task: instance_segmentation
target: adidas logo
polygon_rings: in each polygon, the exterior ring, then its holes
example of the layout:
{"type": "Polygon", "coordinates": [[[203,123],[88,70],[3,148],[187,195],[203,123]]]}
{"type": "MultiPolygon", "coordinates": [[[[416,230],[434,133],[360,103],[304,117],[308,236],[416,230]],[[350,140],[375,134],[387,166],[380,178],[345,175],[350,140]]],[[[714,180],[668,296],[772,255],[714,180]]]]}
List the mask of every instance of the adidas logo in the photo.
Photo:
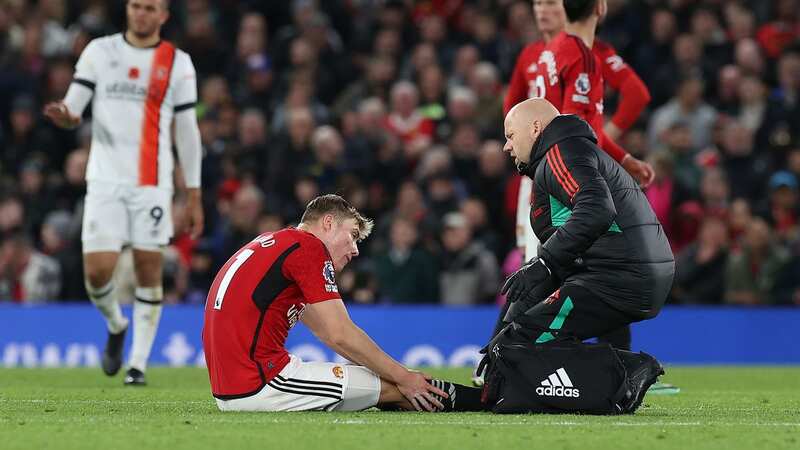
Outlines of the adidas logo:
{"type": "Polygon", "coordinates": [[[536,389],[537,394],[541,396],[560,397],[580,397],[580,390],[574,387],[569,377],[563,367],[557,370],[541,382],[541,386],[536,389]]]}

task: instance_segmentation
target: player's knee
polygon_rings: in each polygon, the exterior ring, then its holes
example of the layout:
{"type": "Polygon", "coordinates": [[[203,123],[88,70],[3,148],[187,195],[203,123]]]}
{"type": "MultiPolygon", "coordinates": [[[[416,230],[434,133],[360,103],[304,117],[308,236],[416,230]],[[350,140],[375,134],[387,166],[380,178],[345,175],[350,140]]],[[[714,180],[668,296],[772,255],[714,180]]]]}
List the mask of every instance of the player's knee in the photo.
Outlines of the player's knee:
{"type": "Polygon", "coordinates": [[[110,282],[113,275],[113,267],[105,267],[97,265],[90,266],[88,264],[85,268],[85,281],[88,286],[95,289],[99,289],[105,286],[110,282]]]}

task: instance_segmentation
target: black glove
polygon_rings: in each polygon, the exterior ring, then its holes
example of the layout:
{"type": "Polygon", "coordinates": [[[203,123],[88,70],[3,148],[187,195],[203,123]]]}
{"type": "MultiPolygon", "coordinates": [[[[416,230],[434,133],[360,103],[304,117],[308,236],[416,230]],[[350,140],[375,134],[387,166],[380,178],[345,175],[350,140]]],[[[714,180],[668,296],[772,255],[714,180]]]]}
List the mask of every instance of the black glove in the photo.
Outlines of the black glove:
{"type": "Polygon", "coordinates": [[[543,261],[539,257],[534,257],[508,278],[501,289],[501,294],[507,294],[507,302],[515,302],[529,296],[534,288],[545,281],[550,277],[550,271],[543,261]]]}

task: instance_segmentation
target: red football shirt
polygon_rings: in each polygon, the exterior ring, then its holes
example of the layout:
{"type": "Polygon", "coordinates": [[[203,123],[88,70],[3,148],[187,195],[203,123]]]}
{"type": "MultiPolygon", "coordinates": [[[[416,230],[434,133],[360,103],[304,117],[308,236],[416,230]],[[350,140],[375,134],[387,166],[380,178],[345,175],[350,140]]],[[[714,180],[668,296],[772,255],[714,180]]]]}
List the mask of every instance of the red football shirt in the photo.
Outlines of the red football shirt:
{"type": "Polygon", "coordinates": [[[595,56],[579,37],[561,32],[550,41],[543,51],[539,59],[536,88],[540,90],[540,96],[546,98],[563,114],[575,114],[587,121],[595,131],[603,129],[603,80],[602,67],[595,56]]]}
{"type": "MultiPolygon", "coordinates": [[[[612,120],[619,128],[625,130],[633,124],[650,100],[650,94],[644,83],[628,64],[622,60],[611,45],[596,39],[592,50],[596,63],[600,65],[603,82],[620,92],[620,102],[612,120]]],[[[545,97],[547,92],[544,74],[540,70],[539,64],[542,53],[549,46],[542,41],[535,41],[525,47],[518,57],[504,102],[504,112],[507,113],[512,107],[528,98],[545,97]]],[[[594,123],[589,122],[598,135],[600,146],[616,160],[621,161],[627,153],[612,140],[604,135],[602,130],[603,120],[601,112],[594,123]]],[[[560,37],[570,36],[562,32],[560,37]]],[[[555,104],[561,111],[562,105],[555,104]]],[[[603,89],[597,89],[602,94],[603,89]]],[[[580,114],[576,110],[572,113],[580,114]]]]}
{"type": "Polygon", "coordinates": [[[259,391],[281,371],[289,361],[289,355],[284,346],[289,330],[300,318],[306,305],[333,299],[340,299],[332,261],[323,243],[311,233],[289,227],[275,233],[262,234],[236,252],[219,271],[211,287],[206,301],[203,332],[203,343],[212,392],[215,397],[225,399],[249,396],[259,391]]]}

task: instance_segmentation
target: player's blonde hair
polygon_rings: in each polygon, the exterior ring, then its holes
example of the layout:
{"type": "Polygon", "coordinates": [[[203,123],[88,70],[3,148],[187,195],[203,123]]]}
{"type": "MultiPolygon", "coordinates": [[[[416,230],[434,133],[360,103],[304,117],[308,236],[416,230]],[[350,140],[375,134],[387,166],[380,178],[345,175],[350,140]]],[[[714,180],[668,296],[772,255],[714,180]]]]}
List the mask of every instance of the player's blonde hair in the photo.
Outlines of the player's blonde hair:
{"type": "Polygon", "coordinates": [[[357,240],[360,241],[369,236],[375,223],[370,219],[365,217],[351,205],[345,199],[338,195],[332,194],[328,194],[319,196],[309,202],[301,219],[301,223],[311,223],[320,219],[327,214],[331,214],[338,220],[354,219],[358,227],[359,236],[357,240]]]}

